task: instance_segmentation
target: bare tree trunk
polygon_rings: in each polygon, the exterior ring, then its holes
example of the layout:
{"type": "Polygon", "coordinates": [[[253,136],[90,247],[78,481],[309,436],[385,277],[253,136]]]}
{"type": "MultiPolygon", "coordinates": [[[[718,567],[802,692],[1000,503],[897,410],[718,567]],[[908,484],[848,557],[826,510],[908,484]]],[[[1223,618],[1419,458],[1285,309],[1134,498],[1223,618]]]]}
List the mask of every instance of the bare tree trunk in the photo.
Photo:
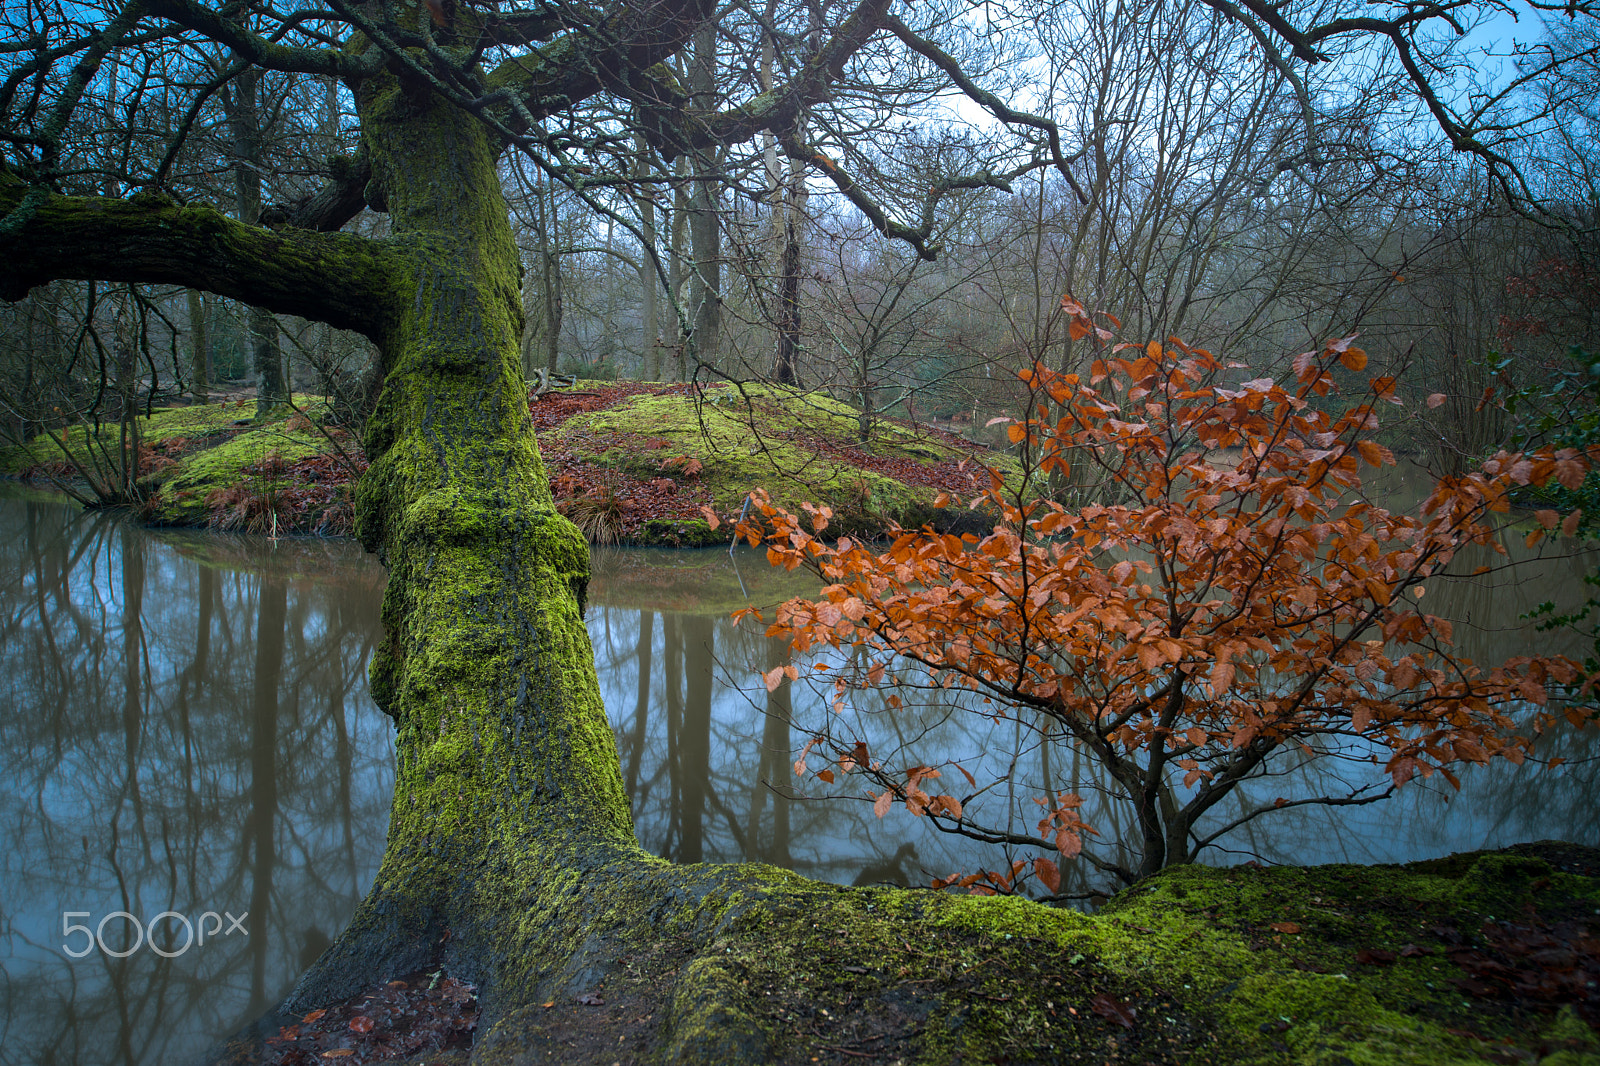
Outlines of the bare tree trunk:
{"type": "MultiPolygon", "coordinates": [[[[775,136],[769,131],[764,136],[764,151],[769,182],[769,197],[778,281],[775,326],[775,348],[772,379],[780,384],[799,385],[797,360],[800,326],[799,284],[800,250],[799,234],[806,197],[804,166],[791,160],[786,168],[778,156],[775,136]]],[[[770,91],[774,83],[776,45],[769,33],[764,44],[762,78],[764,90],[770,91]]],[[[812,8],[812,35],[814,48],[818,37],[818,9],[812,8]]],[[[768,24],[773,24],[776,16],[776,0],[768,0],[768,24]]]]}
{"type": "Polygon", "coordinates": [[[638,258],[638,272],[642,298],[641,359],[641,377],[645,380],[659,380],[661,374],[660,287],[654,259],[657,238],[655,204],[656,189],[649,182],[652,172],[648,146],[641,134],[635,138],[636,161],[634,174],[639,183],[639,207],[642,239],[645,243],[638,258]]]}
{"type": "Polygon", "coordinates": [[[123,500],[135,500],[137,489],[139,440],[136,397],[137,353],[132,334],[131,313],[125,298],[119,302],[114,331],[114,378],[120,426],[116,476],[119,494],[123,500]]]}
{"type": "MultiPolygon", "coordinates": [[[[676,160],[672,215],[670,229],[671,258],[669,276],[669,289],[675,310],[682,306],[683,292],[689,270],[689,257],[687,227],[689,204],[688,181],[689,161],[687,156],[681,156],[676,160]]],[[[687,379],[687,349],[689,337],[681,318],[676,331],[677,339],[674,350],[676,380],[681,381],[687,379]]]]}
{"type": "MultiPolygon", "coordinates": [[[[252,226],[259,222],[262,205],[262,148],[257,94],[260,78],[260,71],[252,67],[234,80],[232,95],[226,96],[236,155],[235,176],[236,210],[240,221],[252,226]]],[[[276,318],[268,311],[251,306],[248,317],[252,369],[256,375],[258,387],[257,418],[264,417],[287,399],[276,318]]]]}
{"type": "MultiPolygon", "coordinates": [[[[690,191],[689,226],[693,270],[690,287],[691,342],[697,366],[716,366],[718,361],[721,320],[721,258],[718,192],[720,188],[718,154],[712,147],[693,153],[694,180],[690,191]]],[[[713,21],[708,21],[697,31],[689,74],[689,87],[695,107],[710,110],[715,108],[715,94],[717,27],[713,21]]]]}

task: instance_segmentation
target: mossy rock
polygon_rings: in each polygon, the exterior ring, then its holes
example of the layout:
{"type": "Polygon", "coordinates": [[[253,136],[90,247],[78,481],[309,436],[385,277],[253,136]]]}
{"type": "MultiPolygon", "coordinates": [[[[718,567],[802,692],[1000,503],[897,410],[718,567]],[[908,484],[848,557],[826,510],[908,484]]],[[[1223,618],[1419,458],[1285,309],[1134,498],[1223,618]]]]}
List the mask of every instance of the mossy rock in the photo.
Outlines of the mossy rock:
{"type": "Polygon", "coordinates": [[[693,548],[704,547],[725,542],[727,538],[720,531],[713,531],[704,519],[648,519],[644,525],[640,540],[641,547],[682,547],[693,548]]]}
{"type": "Polygon", "coordinates": [[[750,605],[765,609],[797,596],[815,595],[821,582],[803,568],[792,571],[771,567],[760,553],[742,546],[731,553],[723,546],[694,551],[597,548],[592,552],[588,598],[590,605],[689,614],[725,619],[730,613],[750,605]]]}
{"type": "Polygon", "coordinates": [[[1197,1000],[1212,1002],[1243,1059],[1344,1065],[1472,1063],[1519,1048],[1533,1056],[1561,1054],[1561,1061],[1600,1063],[1600,1042],[1574,1011],[1600,1022],[1600,994],[1589,988],[1586,1003],[1571,1003],[1536,987],[1545,960],[1522,948],[1567,935],[1575,928],[1600,926],[1600,851],[1554,842],[1398,866],[1174,868],[1118,895],[1096,917],[1100,932],[1081,941],[1111,964],[1137,967],[1158,983],[1183,985],[1197,1000]],[[1587,853],[1586,866],[1541,858],[1543,850],[1554,856],[1587,853]]]}

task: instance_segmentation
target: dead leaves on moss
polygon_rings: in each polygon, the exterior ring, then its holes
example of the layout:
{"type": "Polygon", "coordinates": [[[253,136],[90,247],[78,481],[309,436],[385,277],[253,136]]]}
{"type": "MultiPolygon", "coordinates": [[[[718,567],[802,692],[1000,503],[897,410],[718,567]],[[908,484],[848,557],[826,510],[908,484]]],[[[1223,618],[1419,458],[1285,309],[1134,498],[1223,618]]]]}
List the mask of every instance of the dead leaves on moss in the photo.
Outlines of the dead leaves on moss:
{"type": "Polygon", "coordinates": [[[313,1063],[334,1062],[356,1064],[401,1060],[426,1051],[468,1047],[476,1024],[477,1000],[475,987],[439,973],[417,973],[304,1016],[297,1024],[281,1027],[278,1036],[269,1038],[263,1062],[269,1066],[308,1066],[313,1063]]]}

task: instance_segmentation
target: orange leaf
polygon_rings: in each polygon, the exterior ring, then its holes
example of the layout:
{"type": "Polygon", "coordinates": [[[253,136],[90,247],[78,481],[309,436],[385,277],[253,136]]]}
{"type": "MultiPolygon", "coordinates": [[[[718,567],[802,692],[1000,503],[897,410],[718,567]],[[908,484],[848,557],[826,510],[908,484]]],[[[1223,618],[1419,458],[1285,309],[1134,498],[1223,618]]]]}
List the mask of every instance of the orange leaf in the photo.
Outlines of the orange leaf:
{"type": "Polygon", "coordinates": [[[1351,347],[1341,352],[1339,357],[1342,365],[1352,371],[1360,371],[1366,367],[1368,360],[1367,355],[1362,349],[1351,347]]]}
{"type": "Polygon", "coordinates": [[[875,799],[874,806],[874,812],[879,819],[883,818],[889,810],[893,801],[893,795],[891,791],[886,790],[875,799]]]}
{"type": "Polygon", "coordinates": [[[709,529],[714,531],[719,528],[721,522],[715,511],[708,506],[702,505],[699,509],[701,513],[706,519],[709,529]]]}
{"type": "Polygon", "coordinates": [[[785,668],[780,666],[764,674],[763,679],[768,692],[774,692],[781,683],[785,672],[785,668]]]}
{"type": "Polygon", "coordinates": [[[833,783],[835,779],[835,775],[831,769],[823,769],[815,776],[827,783],[833,783]]]}
{"type": "Polygon", "coordinates": [[[1298,923],[1287,921],[1271,923],[1270,928],[1280,933],[1287,934],[1295,934],[1301,932],[1301,927],[1298,923]]]}
{"type": "Polygon", "coordinates": [[[1059,892],[1061,879],[1059,868],[1055,862],[1047,858],[1038,857],[1034,859],[1034,870],[1036,875],[1049,891],[1054,894],[1059,892]]]}
{"type": "Polygon", "coordinates": [[[1445,403],[1448,397],[1442,393],[1435,393],[1428,396],[1426,402],[1427,407],[1431,409],[1437,408],[1445,403]]]}
{"type": "Polygon", "coordinates": [[[1146,347],[1146,352],[1149,358],[1153,360],[1158,360],[1162,357],[1163,351],[1162,345],[1157,341],[1151,340],[1146,347]]]}

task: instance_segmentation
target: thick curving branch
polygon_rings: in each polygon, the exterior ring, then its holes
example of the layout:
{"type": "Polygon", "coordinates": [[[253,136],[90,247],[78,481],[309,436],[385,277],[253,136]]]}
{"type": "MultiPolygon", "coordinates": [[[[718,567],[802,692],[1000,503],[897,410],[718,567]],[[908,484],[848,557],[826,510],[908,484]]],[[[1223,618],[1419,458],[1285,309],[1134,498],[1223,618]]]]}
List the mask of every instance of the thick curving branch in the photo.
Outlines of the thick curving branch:
{"type": "Polygon", "coordinates": [[[261,222],[272,227],[287,226],[324,233],[337,231],[367,206],[367,188],[372,178],[372,168],[366,152],[363,147],[353,155],[333,158],[330,180],[313,194],[286,204],[276,204],[262,211],[261,222]]]}
{"type": "Polygon", "coordinates": [[[862,0],[832,35],[787,82],[759,95],[742,106],[710,116],[688,115],[686,131],[694,148],[740,143],[765,130],[781,130],[793,127],[805,108],[828,99],[842,74],[845,63],[869,42],[872,36],[892,22],[889,0],[862,0]]]}
{"type": "Polygon", "coordinates": [[[375,50],[355,53],[329,49],[287,46],[252,31],[240,23],[193,0],[146,0],[145,7],[148,12],[226,46],[239,56],[257,66],[272,70],[347,78],[360,78],[372,75],[382,68],[383,56],[375,50]]]}
{"type": "MultiPolygon", "coordinates": [[[[0,299],[18,301],[34,287],[56,279],[172,283],[209,291],[278,313],[297,315],[359,332],[380,342],[404,300],[401,257],[380,242],[352,235],[294,230],[275,231],[246,225],[206,207],[184,206],[156,194],[139,194],[130,199],[65,197],[47,194],[17,231],[0,238],[0,299]]],[[[19,179],[5,174],[0,177],[0,212],[14,213],[30,190],[19,179]]]]}
{"type": "Polygon", "coordinates": [[[533,122],[566,110],[600,92],[612,90],[626,96],[636,81],[643,87],[655,81],[643,74],[684,47],[700,24],[713,15],[715,5],[707,0],[669,0],[654,6],[626,7],[621,13],[588,26],[576,27],[539,49],[501,63],[484,79],[489,92],[472,107],[514,136],[526,133],[533,122]]]}

